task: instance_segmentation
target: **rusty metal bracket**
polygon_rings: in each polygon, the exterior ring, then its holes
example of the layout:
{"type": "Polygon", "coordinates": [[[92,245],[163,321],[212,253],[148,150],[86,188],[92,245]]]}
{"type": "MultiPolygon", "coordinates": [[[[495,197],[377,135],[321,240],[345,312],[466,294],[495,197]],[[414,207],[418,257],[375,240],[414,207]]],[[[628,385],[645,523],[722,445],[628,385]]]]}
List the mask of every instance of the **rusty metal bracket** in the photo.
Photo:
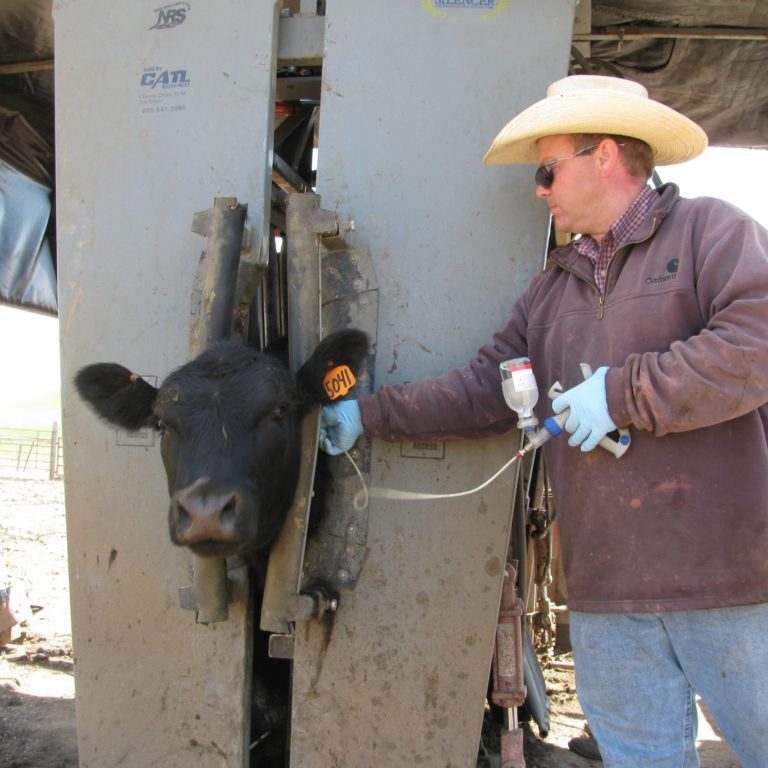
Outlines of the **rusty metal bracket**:
{"type": "Polygon", "coordinates": [[[215,198],[212,209],[194,214],[192,231],[207,238],[208,245],[199,262],[192,294],[192,313],[194,317],[190,330],[188,349],[192,359],[213,343],[229,337],[231,333],[235,295],[247,206],[238,203],[236,198],[215,198]]]}
{"type": "MultiPolygon", "coordinates": [[[[315,607],[311,596],[302,595],[300,590],[317,450],[320,412],[316,410],[305,415],[302,425],[302,458],[299,478],[293,502],[282,529],[271,548],[262,606],[261,629],[275,633],[290,635],[293,621],[307,619],[313,614],[315,607]]],[[[311,354],[321,338],[320,283],[320,237],[338,234],[338,219],[335,213],[320,209],[320,198],[313,194],[293,194],[288,196],[286,219],[287,266],[289,315],[288,319],[289,363],[291,370],[296,371],[311,354]]]]}
{"type": "MultiPolygon", "coordinates": [[[[352,501],[361,487],[356,471],[345,455],[331,460],[329,469],[332,481],[321,520],[308,545],[306,563],[307,579],[322,580],[339,590],[354,588],[367,556],[368,508],[357,508],[352,501]]],[[[323,321],[325,328],[336,330],[353,326],[365,331],[372,340],[377,338],[378,303],[379,291],[369,251],[350,247],[344,240],[332,242],[327,242],[322,264],[322,285],[323,321]]],[[[365,478],[369,477],[371,440],[362,438],[349,453],[365,478]]],[[[366,368],[359,374],[356,395],[372,392],[375,357],[371,355],[366,362],[366,368]]],[[[354,225],[349,224],[349,230],[354,232],[354,225]]]]}
{"type": "MultiPolygon", "coordinates": [[[[329,460],[333,482],[318,526],[308,542],[307,533],[318,440],[319,411],[305,416],[302,435],[302,468],[293,504],[283,528],[271,550],[261,617],[261,628],[285,636],[271,643],[272,653],[289,654],[294,621],[306,621],[336,607],[334,600],[329,603],[306,585],[324,583],[336,591],[354,587],[367,555],[367,510],[356,510],[352,500],[360,486],[355,470],[344,456],[329,460]]],[[[375,340],[378,309],[378,291],[369,254],[349,247],[340,231],[339,220],[335,213],[321,210],[319,197],[312,194],[293,194],[288,197],[286,224],[288,251],[289,352],[291,369],[296,371],[312,352],[323,334],[349,327],[361,328],[375,340]]],[[[373,363],[371,358],[358,377],[357,393],[371,391],[373,363]]],[[[367,474],[370,446],[366,443],[350,452],[360,469],[367,474]]]]}
{"type": "MultiPolygon", "coordinates": [[[[215,198],[213,208],[194,214],[192,230],[208,239],[207,247],[200,260],[192,293],[192,314],[194,318],[190,329],[188,348],[191,360],[213,343],[229,337],[232,329],[235,295],[247,206],[239,203],[235,197],[215,198]]],[[[180,603],[182,607],[196,611],[196,622],[205,624],[223,621],[228,618],[228,605],[231,593],[227,578],[226,560],[202,558],[192,555],[193,585],[180,589],[180,603]]]]}

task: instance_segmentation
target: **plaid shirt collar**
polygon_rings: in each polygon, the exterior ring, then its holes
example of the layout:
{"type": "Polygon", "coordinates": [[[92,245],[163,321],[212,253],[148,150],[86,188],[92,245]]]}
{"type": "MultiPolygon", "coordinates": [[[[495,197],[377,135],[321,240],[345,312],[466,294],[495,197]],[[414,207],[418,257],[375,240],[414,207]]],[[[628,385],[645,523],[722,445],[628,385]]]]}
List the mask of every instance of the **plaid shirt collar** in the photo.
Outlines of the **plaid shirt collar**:
{"type": "Polygon", "coordinates": [[[579,253],[587,257],[593,262],[595,280],[602,295],[605,291],[607,268],[614,253],[631,238],[645,219],[657,199],[656,191],[647,185],[629,207],[611,226],[599,244],[591,235],[583,235],[578,239],[574,241],[574,246],[579,253]]]}

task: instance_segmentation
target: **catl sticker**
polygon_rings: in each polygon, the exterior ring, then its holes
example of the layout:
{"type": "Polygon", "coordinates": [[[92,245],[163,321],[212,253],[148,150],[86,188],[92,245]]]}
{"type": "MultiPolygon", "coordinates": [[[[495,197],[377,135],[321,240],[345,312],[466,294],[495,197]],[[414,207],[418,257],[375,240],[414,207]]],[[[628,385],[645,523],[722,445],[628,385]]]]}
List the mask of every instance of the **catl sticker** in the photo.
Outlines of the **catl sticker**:
{"type": "Polygon", "coordinates": [[[334,400],[347,394],[356,383],[356,379],[353,373],[349,367],[345,365],[341,365],[333,368],[325,375],[323,382],[324,388],[329,399],[334,400]]]}

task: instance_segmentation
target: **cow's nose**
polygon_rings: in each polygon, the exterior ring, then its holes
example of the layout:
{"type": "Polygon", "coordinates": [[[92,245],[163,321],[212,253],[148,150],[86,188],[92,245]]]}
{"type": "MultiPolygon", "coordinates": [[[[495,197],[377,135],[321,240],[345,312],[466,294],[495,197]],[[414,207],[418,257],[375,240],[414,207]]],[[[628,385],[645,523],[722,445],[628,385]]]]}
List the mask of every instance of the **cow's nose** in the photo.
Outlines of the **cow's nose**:
{"type": "Polygon", "coordinates": [[[206,541],[233,541],[236,537],[236,530],[242,504],[239,494],[235,491],[215,492],[207,492],[194,485],[174,493],[171,500],[170,521],[173,541],[181,545],[190,545],[206,541]]]}

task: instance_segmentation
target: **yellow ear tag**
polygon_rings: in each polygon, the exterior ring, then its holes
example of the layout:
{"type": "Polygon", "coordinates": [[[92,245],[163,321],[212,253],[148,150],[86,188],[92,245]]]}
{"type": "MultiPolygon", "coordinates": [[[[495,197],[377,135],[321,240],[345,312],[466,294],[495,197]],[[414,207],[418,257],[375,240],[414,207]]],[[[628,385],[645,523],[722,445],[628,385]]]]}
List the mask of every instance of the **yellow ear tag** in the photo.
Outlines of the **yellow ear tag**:
{"type": "Polygon", "coordinates": [[[356,383],[356,379],[351,369],[345,365],[341,365],[333,368],[326,374],[323,380],[323,386],[327,395],[330,400],[334,400],[347,394],[356,383]]]}

